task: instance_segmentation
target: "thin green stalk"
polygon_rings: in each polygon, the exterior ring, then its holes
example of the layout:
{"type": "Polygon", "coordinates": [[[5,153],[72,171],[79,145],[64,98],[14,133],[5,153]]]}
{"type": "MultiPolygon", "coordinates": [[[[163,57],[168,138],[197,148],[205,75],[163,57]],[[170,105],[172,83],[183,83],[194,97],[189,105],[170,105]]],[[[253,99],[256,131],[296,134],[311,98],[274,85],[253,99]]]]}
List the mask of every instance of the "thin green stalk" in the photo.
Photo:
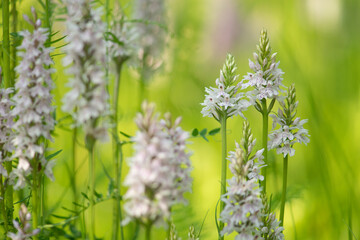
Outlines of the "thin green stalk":
{"type": "Polygon", "coordinates": [[[89,144],[88,148],[89,156],[89,185],[90,191],[89,195],[90,201],[90,215],[89,232],[90,236],[89,237],[90,239],[95,240],[95,210],[94,206],[95,184],[95,166],[94,151],[95,141],[93,141],[89,144]]]}
{"type": "MultiPolygon", "coordinates": [[[[3,39],[3,56],[2,67],[4,83],[5,88],[8,88],[14,86],[13,81],[11,78],[10,69],[10,50],[9,27],[9,21],[10,17],[9,12],[9,0],[2,0],[2,17],[3,39]]],[[[7,218],[3,221],[8,221],[8,225],[12,227],[13,215],[13,189],[11,185],[8,185],[5,192],[5,204],[6,214],[7,218]]],[[[9,175],[12,171],[12,162],[8,160],[5,164],[5,167],[9,175]]]]}
{"type": "MultiPolygon", "coordinates": [[[[46,200],[45,187],[46,189],[45,182],[46,180],[44,174],[40,174],[42,175],[38,178],[42,180],[38,181],[40,182],[40,192],[41,196],[40,201],[40,223],[41,225],[45,225],[46,207],[46,200]]],[[[42,229],[41,230],[42,232],[42,229]]]]}
{"type": "Polygon", "coordinates": [[[280,226],[283,226],[284,224],[284,220],[285,204],[286,198],[287,180],[288,162],[288,156],[287,154],[285,158],[284,156],[283,167],[283,187],[281,200],[280,217],[280,226]]]}
{"type": "Polygon", "coordinates": [[[352,212],[351,201],[349,201],[348,214],[348,239],[351,240],[353,239],[352,224],[352,212]]]}
{"type": "Polygon", "coordinates": [[[122,149],[122,145],[120,144],[120,140],[118,136],[118,106],[120,87],[121,74],[122,66],[123,62],[120,62],[117,67],[117,72],[114,89],[113,98],[113,118],[114,122],[113,125],[113,136],[112,140],[113,146],[113,155],[115,175],[114,188],[115,197],[113,200],[113,233],[112,240],[118,240],[119,228],[120,225],[121,239],[123,240],[124,238],[123,228],[121,224],[122,220],[122,217],[120,201],[121,201],[120,196],[121,192],[120,189],[121,173],[123,158],[122,149]]]}
{"type": "MultiPolygon", "coordinates": [[[[70,176],[71,178],[71,186],[73,194],[73,202],[78,203],[78,195],[76,185],[76,147],[77,131],[77,127],[75,127],[73,128],[72,141],[72,176],[70,176]]],[[[78,208],[76,204],[74,204],[74,211],[77,212],[78,208]]],[[[76,219],[75,221],[77,221],[76,219]]]]}
{"type": "Polygon", "coordinates": [[[146,227],[145,232],[146,230],[145,235],[145,239],[147,240],[151,240],[151,232],[152,224],[147,224],[146,227]]]}
{"type": "Polygon", "coordinates": [[[141,105],[143,101],[147,98],[146,88],[145,79],[143,75],[145,74],[141,74],[141,76],[139,88],[139,109],[141,109],[141,105]]]}
{"type": "MultiPolygon", "coordinates": [[[[11,28],[12,33],[16,33],[17,31],[17,21],[18,23],[16,4],[16,0],[12,0],[11,2],[11,6],[12,24],[12,30],[11,28]]],[[[11,48],[11,78],[14,79],[15,79],[15,68],[17,64],[17,50],[15,44],[15,42],[11,48]]]]}
{"type": "Polygon", "coordinates": [[[141,105],[143,101],[147,99],[146,84],[145,68],[146,68],[145,60],[147,55],[147,53],[145,50],[143,58],[141,71],[140,75],[139,92],[139,111],[141,111],[141,105]]]}
{"type": "Polygon", "coordinates": [[[5,207],[5,200],[4,202],[5,191],[3,183],[2,174],[0,174],[0,203],[1,211],[3,216],[2,216],[4,220],[4,236],[6,236],[8,232],[8,223],[6,219],[7,219],[5,207]]]}
{"type": "MultiPolygon", "coordinates": [[[[221,116],[220,121],[221,127],[221,131],[222,151],[222,158],[221,177],[221,190],[220,197],[226,193],[226,183],[227,163],[227,159],[226,161],[227,153],[227,143],[226,130],[226,126],[227,116],[221,116]]],[[[225,207],[225,203],[222,201],[220,201],[220,213],[222,212],[225,207]]],[[[224,223],[220,221],[219,228],[220,232],[224,227],[224,223]]],[[[219,239],[223,240],[225,236],[220,236],[220,233],[219,235],[219,239]]]]}
{"type": "Polygon", "coordinates": [[[3,76],[5,84],[5,88],[9,88],[9,87],[13,86],[13,84],[10,73],[10,46],[9,21],[10,17],[9,10],[9,0],[3,0],[2,3],[2,18],[3,38],[2,44],[3,48],[3,67],[2,65],[3,76]]]}
{"type": "MultiPolygon", "coordinates": [[[[268,164],[268,141],[268,113],[266,99],[264,99],[260,102],[262,103],[262,107],[263,125],[263,145],[264,151],[263,153],[264,159],[265,164],[268,164]]],[[[264,176],[264,180],[261,182],[263,189],[262,189],[264,194],[266,194],[266,179],[267,181],[266,173],[267,167],[263,167],[265,168],[262,168],[262,175],[264,176]]]]}
{"type": "MultiPolygon", "coordinates": [[[[39,203],[38,186],[38,182],[39,178],[38,177],[38,164],[37,159],[35,156],[33,167],[32,165],[33,171],[32,192],[32,221],[33,229],[37,229],[38,225],[38,212],[39,208],[38,207],[39,203]]],[[[33,238],[36,240],[38,239],[38,235],[35,235],[33,238]]]]}

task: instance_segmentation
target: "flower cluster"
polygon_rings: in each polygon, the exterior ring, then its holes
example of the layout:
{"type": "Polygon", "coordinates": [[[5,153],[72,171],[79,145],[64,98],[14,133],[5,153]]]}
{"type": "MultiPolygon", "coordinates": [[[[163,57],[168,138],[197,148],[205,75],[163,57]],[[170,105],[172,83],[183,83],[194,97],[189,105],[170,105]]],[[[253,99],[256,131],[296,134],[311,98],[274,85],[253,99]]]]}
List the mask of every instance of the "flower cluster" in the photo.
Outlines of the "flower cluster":
{"type": "Polygon", "coordinates": [[[65,66],[72,64],[68,69],[68,73],[73,75],[68,84],[71,90],[64,96],[62,110],[71,114],[74,120],[76,126],[83,126],[86,136],[96,139],[105,139],[107,135],[106,127],[99,123],[100,118],[108,114],[109,108],[107,101],[109,97],[106,88],[107,81],[105,80],[104,68],[106,61],[106,54],[105,41],[103,37],[105,26],[101,19],[101,9],[93,9],[89,0],[67,0],[66,3],[68,11],[68,18],[66,22],[67,30],[67,39],[68,45],[64,48],[67,54],[63,61],[65,66]]]}
{"type": "Polygon", "coordinates": [[[283,232],[284,228],[279,226],[280,222],[276,219],[275,213],[271,212],[270,206],[268,202],[267,203],[267,199],[263,194],[263,206],[264,204],[263,213],[263,226],[261,229],[261,233],[264,238],[264,239],[273,240],[283,240],[284,238],[283,232]]]}
{"type": "Polygon", "coordinates": [[[189,155],[186,151],[186,144],[189,134],[185,132],[178,126],[181,120],[178,118],[173,124],[169,115],[166,116],[165,120],[159,121],[158,118],[159,115],[154,113],[154,105],[143,103],[143,108],[144,114],[139,114],[135,120],[139,130],[133,139],[135,154],[129,161],[130,170],[123,184],[129,187],[124,197],[126,202],[124,208],[128,216],[124,223],[128,222],[135,219],[145,224],[159,223],[165,218],[169,218],[171,208],[175,203],[184,202],[183,192],[191,192],[190,164],[189,155]]]}
{"type": "Polygon", "coordinates": [[[22,204],[20,208],[19,214],[19,218],[20,222],[14,220],[13,223],[14,227],[16,228],[18,232],[16,233],[11,233],[13,232],[8,233],[8,237],[12,239],[13,240],[28,240],[32,239],[31,237],[39,233],[40,229],[31,230],[31,215],[24,204],[22,204]]]}
{"type": "Polygon", "coordinates": [[[138,56],[143,73],[144,80],[149,79],[154,70],[158,69],[162,65],[161,57],[166,40],[166,31],[164,30],[165,20],[165,0],[137,0],[135,3],[134,14],[134,18],[139,20],[139,22],[135,27],[135,31],[137,34],[137,45],[139,45],[139,49],[138,56]]]}
{"type": "Polygon", "coordinates": [[[278,113],[270,115],[273,119],[273,130],[279,124],[280,128],[272,131],[269,135],[270,140],[268,144],[270,149],[277,148],[277,153],[280,154],[293,156],[295,154],[295,150],[293,149],[293,145],[297,142],[306,144],[310,141],[309,138],[308,130],[303,127],[307,120],[300,120],[300,117],[295,118],[296,114],[296,110],[298,103],[296,100],[296,93],[295,86],[291,85],[288,90],[288,94],[285,100],[279,102],[282,108],[283,109],[279,108],[278,113]]]}
{"type": "Polygon", "coordinates": [[[14,91],[10,88],[6,89],[0,89],[0,174],[5,177],[9,176],[8,175],[7,171],[4,169],[3,164],[6,161],[11,161],[11,157],[9,155],[13,150],[14,148],[12,143],[12,139],[14,135],[12,130],[13,124],[13,117],[11,114],[11,108],[14,104],[8,96],[14,91]]]}
{"type": "Polygon", "coordinates": [[[128,23],[126,18],[123,13],[120,12],[120,10],[114,11],[118,13],[114,17],[114,19],[111,23],[111,28],[109,33],[107,33],[107,44],[109,51],[109,55],[114,62],[117,66],[121,64],[135,54],[136,46],[135,42],[136,36],[134,30],[134,28],[128,23]]]}
{"type": "Polygon", "coordinates": [[[198,240],[200,239],[196,236],[195,232],[195,230],[194,226],[191,225],[189,228],[188,235],[188,240],[198,240]]]}
{"type": "Polygon", "coordinates": [[[271,54],[271,49],[269,39],[266,30],[262,30],[261,33],[260,42],[257,48],[259,53],[254,53],[254,62],[249,59],[249,66],[253,73],[249,73],[245,75],[243,80],[248,81],[242,84],[242,90],[251,86],[255,90],[248,92],[253,104],[257,100],[268,99],[272,99],[277,98],[281,91],[280,86],[283,86],[282,81],[283,80],[282,76],[284,73],[279,67],[280,62],[276,62],[276,53],[271,54]]]}
{"type": "Polygon", "coordinates": [[[244,93],[238,93],[238,91],[241,86],[241,82],[237,83],[238,77],[240,76],[235,74],[236,69],[237,69],[233,55],[228,54],[224,65],[222,70],[220,70],[220,77],[216,81],[217,88],[209,87],[211,88],[205,88],[206,94],[204,102],[200,104],[204,107],[201,112],[204,117],[213,117],[220,122],[220,118],[227,118],[233,116],[239,115],[245,118],[242,112],[245,111],[250,104],[247,100],[244,99],[244,93]]]}
{"type": "Polygon", "coordinates": [[[234,176],[228,181],[229,185],[227,189],[229,191],[220,198],[225,203],[225,207],[220,216],[220,220],[226,224],[221,233],[222,235],[229,234],[236,231],[238,234],[235,239],[256,239],[255,237],[260,238],[261,235],[258,230],[263,225],[262,218],[262,214],[263,204],[261,198],[261,189],[259,186],[259,180],[263,179],[259,172],[259,169],[264,166],[262,160],[262,155],[263,149],[256,152],[255,156],[250,156],[252,149],[255,144],[255,140],[253,140],[249,124],[245,122],[243,131],[244,135],[241,142],[242,148],[237,143],[235,152],[230,152],[229,158],[230,164],[230,169],[234,176]],[[259,160],[255,163],[256,158],[259,160]]]}
{"type": "Polygon", "coordinates": [[[13,157],[19,159],[17,169],[13,169],[12,178],[19,178],[14,188],[23,188],[25,185],[25,178],[31,171],[33,167],[41,168],[48,177],[53,180],[52,167],[54,162],[47,162],[44,156],[44,143],[42,139],[52,140],[51,135],[55,122],[52,115],[54,109],[52,105],[53,98],[51,94],[52,86],[51,74],[55,71],[50,66],[53,62],[50,56],[52,48],[48,48],[44,45],[48,37],[48,29],[41,28],[41,21],[38,19],[34,8],[32,8],[34,20],[30,20],[25,14],[24,19],[30,23],[34,28],[34,32],[24,31],[20,33],[23,37],[22,43],[17,49],[22,50],[18,54],[22,59],[16,70],[19,76],[15,85],[16,92],[13,98],[15,104],[11,114],[18,118],[13,127],[15,134],[13,141],[15,147],[15,151],[13,157]],[[34,164],[41,164],[38,166],[31,166],[34,164]],[[40,162],[35,161],[34,158],[38,159],[40,162]]]}

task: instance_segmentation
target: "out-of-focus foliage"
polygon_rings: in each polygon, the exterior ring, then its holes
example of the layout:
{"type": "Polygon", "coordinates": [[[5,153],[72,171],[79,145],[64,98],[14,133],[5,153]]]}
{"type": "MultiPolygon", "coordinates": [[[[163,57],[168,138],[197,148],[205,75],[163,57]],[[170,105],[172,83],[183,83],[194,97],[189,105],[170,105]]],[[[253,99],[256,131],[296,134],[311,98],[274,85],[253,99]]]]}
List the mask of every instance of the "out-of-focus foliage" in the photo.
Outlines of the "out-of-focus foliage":
{"type": "MultiPolygon", "coordinates": [[[[298,117],[309,119],[307,126],[312,139],[307,147],[302,145],[296,146],[296,155],[289,159],[288,200],[284,235],[288,239],[308,240],[313,239],[347,239],[349,228],[359,240],[360,233],[360,92],[360,1],[356,0],[258,0],[182,0],[167,2],[167,20],[170,38],[166,47],[163,66],[154,76],[148,88],[149,99],[157,104],[160,111],[169,111],[175,116],[183,116],[182,127],[190,132],[194,129],[214,129],[220,127],[217,122],[200,114],[205,86],[213,85],[228,52],[233,54],[238,66],[238,73],[242,76],[249,71],[247,62],[255,49],[261,28],[267,28],[274,53],[278,52],[281,67],[284,72],[284,84],[288,86],[294,81],[299,102],[298,117]],[[348,226],[351,215],[352,226],[348,226]]],[[[191,138],[192,159],[194,168],[192,175],[194,180],[193,193],[188,195],[189,207],[175,207],[173,219],[179,236],[186,240],[189,225],[194,225],[196,230],[200,230],[202,221],[208,212],[202,231],[201,239],[216,239],[216,228],[214,220],[215,209],[220,190],[220,135],[209,135],[206,142],[202,137],[191,138]]],[[[46,206],[49,214],[65,215],[69,213],[61,207],[71,208],[70,176],[68,177],[71,154],[70,149],[71,132],[57,128],[55,140],[51,145],[53,150],[64,149],[57,157],[57,163],[54,168],[55,182],[48,182],[46,206]]],[[[139,76],[135,70],[125,67],[122,75],[119,106],[121,115],[119,129],[129,135],[135,135],[134,117],[138,107],[138,95],[139,76]]],[[[98,144],[97,159],[96,190],[106,195],[109,183],[105,171],[112,175],[111,144],[98,144]]],[[[273,207],[278,207],[281,192],[282,164],[281,157],[272,150],[269,154],[268,192],[272,193],[273,207]]],[[[112,205],[105,201],[96,205],[97,235],[109,240],[112,212],[112,205]]],[[[54,90],[58,119],[65,116],[60,110],[61,98],[67,90],[64,84],[68,81],[61,62],[62,55],[54,57],[57,72],[54,76],[56,86],[54,90]]],[[[79,191],[86,192],[87,176],[87,154],[84,148],[79,147],[77,154],[78,174],[77,179],[79,191]]],[[[241,137],[242,118],[228,119],[228,149],[232,151],[241,137]]],[[[244,113],[250,122],[256,138],[261,139],[261,115],[253,108],[244,113]]],[[[20,6],[20,13],[27,13],[36,1],[22,0],[20,6]]],[[[133,5],[131,0],[120,0],[126,13],[130,13],[133,5]]],[[[165,239],[165,231],[160,228],[154,231],[154,239],[165,239]]],[[[123,149],[126,158],[132,154],[131,144],[126,144],[123,149]]],[[[130,238],[136,225],[130,225],[126,230],[126,239],[130,238]]],[[[54,30],[64,31],[63,22],[56,22],[53,26],[54,30]]],[[[122,177],[126,175],[128,168],[124,167],[122,177]]],[[[26,27],[25,22],[20,22],[20,27],[26,27]]],[[[53,222],[59,219],[51,218],[53,222]]]]}

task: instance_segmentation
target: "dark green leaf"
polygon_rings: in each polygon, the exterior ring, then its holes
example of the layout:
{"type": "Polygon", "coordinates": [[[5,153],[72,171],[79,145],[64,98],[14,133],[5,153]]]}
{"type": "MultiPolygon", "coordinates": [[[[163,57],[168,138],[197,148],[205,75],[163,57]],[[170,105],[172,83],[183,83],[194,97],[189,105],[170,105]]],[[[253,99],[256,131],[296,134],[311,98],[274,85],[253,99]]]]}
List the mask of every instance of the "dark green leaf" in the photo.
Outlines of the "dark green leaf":
{"type": "Polygon", "coordinates": [[[83,192],[81,192],[81,195],[88,200],[90,200],[88,196],[83,192]]]}
{"type": "Polygon", "coordinates": [[[212,136],[215,135],[220,132],[220,128],[216,128],[214,129],[210,131],[209,131],[208,135],[212,136]]]}
{"type": "Polygon", "coordinates": [[[120,130],[120,134],[128,138],[131,138],[131,136],[121,131],[120,130]]]}
{"type": "Polygon", "coordinates": [[[62,149],[58,151],[45,157],[45,158],[47,161],[53,158],[59,154],[61,151],[62,153],[62,149]]]}
{"type": "Polygon", "coordinates": [[[194,137],[198,136],[199,132],[197,128],[194,128],[191,135],[194,137]]]}

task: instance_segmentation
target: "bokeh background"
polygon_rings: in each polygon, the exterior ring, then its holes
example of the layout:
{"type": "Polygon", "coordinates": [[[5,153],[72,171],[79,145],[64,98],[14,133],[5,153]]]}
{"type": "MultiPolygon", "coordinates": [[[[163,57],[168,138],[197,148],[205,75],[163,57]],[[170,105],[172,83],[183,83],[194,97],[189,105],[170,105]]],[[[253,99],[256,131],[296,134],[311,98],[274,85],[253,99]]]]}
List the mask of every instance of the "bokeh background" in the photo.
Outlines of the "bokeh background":
{"type": "MultiPolygon", "coordinates": [[[[241,78],[249,71],[248,62],[256,48],[261,28],[267,28],[273,51],[278,53],[278,58],[281,62],[280,66],[285,73],[284,84],[288,86],[295,82],[299,102],[298,116],[309,120],[305,127],[309,129],[311,140],[308,146],[296,145],[296,155],[289,160],[289,201],[286,207],[285,239],[309,240],[316,239],[350,239],[349,232],[353,234],[353,239],[360,237],[360,92],[360,1],[355,0],[168,0],[167,9],[168,39],[162,68],[154,75],[148,87],[149,100],[157,103],[157,109],[163,113],[169,111],[175,116],[183,116],[182,127],[187,130],[220,127],[214,119],[202,117],[200,104],[204,99],[204,87],[213,86],[228,52],[235,56],[241,78]]],[[[198,231],[204,218],[201,239],[218,239],[214,218],[220,190],[221,143],[219,135],[215,135],[207,142],[201,138],[192,138],[189,147],[193,153],[193,193],[187,195],[190,205],[175,207],[173,218],[179,235],[186,239],[188,227],[193,224],[198,231]]],[[[62,153],[58,155],[55,170],[55,182],[47,182],[47,212],[62,215],[69,213],[61,207],[72,208],[72,194],[70,189],[71,133],[57,127],[55,141],[51,145],[52,151],[63,149],[62,153]]],[[[133,120],[138,109],[139,75],[135,69],[124,66],[120,94],[120,130],[134,136],[136,129],[133,120]]],[[[111,142],[98,144],[97,159],[96,190],[106,195],[109,180],[106,174],[113,175],[111,142]]],[[[282,174],[282,158],[272,150],[270,154],[268,187],[278,216],[278,199],[281,192],[282,174]]],[[[111,200],[96,205],[97,227],[96,231],[99,238],[110,239],[112,210],[111,200]]],[[[54,58],[56,68],[54,93],[58,119],[65,116],[60,110],[62,96],[67,90],[65,86],[67,78],[59,55],[54,58]]],[[[80,191],[87,191],[87,154],[80,135],[77,154],[77,185],[80,191]]],[[[228,119],[228,149],[232,150],[241,137],[243,118],[228,119]]],[[[245,114],[249,120],[259,147],[261,142],[261,115],[254,109],[249,109],[245,114]]],[[[19,8],[21,13],[29,13],[32,5],[38,6],[36,1],[22,0],[19,8]]],[[[165,239],[165,232],[162,228],[154,229],[153,239],[165,239]]],[[[132,1],[120,0],[126,12],[131,16],[132,1]]],[[[54,22],[54,30],[64,31],[64,22],[54,22]]],[[[125,145],[125,159],[132,155],[132,145],[125,145]]],[[[126,228],[126,238],[130,239],[133,224],[126,228]]],[[[124,163],[123,178],[128,171],[124,163]]],[[[60,219],[50,218],[55,222],[60,219]]],[[[19,22],[25,27],[25,22],[19,22]]]]}

